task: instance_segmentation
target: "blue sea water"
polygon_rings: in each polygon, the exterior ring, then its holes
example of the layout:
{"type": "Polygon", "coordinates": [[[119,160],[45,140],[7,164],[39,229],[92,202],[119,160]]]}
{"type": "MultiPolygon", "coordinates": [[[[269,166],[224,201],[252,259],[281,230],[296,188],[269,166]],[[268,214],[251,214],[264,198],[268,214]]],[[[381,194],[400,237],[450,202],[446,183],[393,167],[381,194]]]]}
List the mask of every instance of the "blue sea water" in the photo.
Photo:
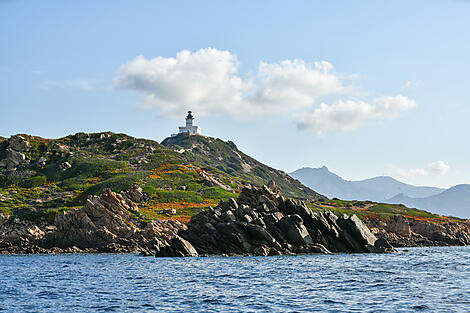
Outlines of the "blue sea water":
{"type": "Polygon", "coordinates": [[[441,247],[437,248],[414,248],[395,254],[351,254],[257,257],[157,258],[126,254],[12,255],[0,255],[0,311],[15,312],[97,312],[106,311],[129,312],[311,312],[470,312],[470,247],[441,247]]]}

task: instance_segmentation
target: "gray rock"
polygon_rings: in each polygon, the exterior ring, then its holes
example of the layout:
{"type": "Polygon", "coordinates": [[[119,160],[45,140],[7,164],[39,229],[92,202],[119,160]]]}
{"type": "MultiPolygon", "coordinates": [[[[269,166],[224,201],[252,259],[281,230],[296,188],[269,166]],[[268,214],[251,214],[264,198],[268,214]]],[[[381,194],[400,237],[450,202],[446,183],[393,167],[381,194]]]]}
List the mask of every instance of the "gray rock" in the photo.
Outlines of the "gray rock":
{"type": "MultiPolygon", "coordinates": [[[[187,229],[179,232],[179,236],[190,243],[200,254],[241,255],[247,254],[262,255],[272,255],[302,253],[360,252],[388,252],[386,247],[375,247],[376,238],[362,222],[355,216],[350,217],[346,216],[338,217],[332,213],[315,214],[301,201],[283,198],[279,193],[271,191],[276,186],[266,187],[249,186],[243,189],[237,201],[229,201],[221,203],[215,208],[211,208],[192,217],[187,229]]],[[[163,248],[165,255],[176,255],[180,248],[171,242],[168,248],[163,248]]]]}
{"type": "Polygon", "coordinates": [[[68,162],[64,162],[63,164],[62,162],[59,166],[59,168],[63,171],[64,171],[72,167],[70,163],[68,162]]]}
{"type": "Polygon", "coordinates": [[[22,136],[18,135],[14,135],[13,137],[12,135],[9,141],[9,148],[19,152],[24,152],[29,151],[30,147],[31,147],[29,142],[22,136]]]}
{"type": "Polygon", "coordinates": [[[10,169],[14,168],[22,162],[25,161],[25,156],[23,153],[10,149],[12,148],[7,148],[6,151],[6,155],[5,159],[1,160],[0,163],[0,167],[4,167],[5,168],[10,169]]]}
{"type": "Polygon", "coordinates": [[[228,201],[229,204],[232,209],[234,210],[238,209],[238,205],[235,199],[231,198],[228,201]]]}
{"type": "Polygon", "coordinates": [[[225,212],[222,217],[224,221],[228,222],[232,222],[236,220],[236,218],[234,214],[233,215],[232,211],[229,210],[225,212]]]}
{"type": "Polygon", "coordinates": [[[309,233],[303,224],[302,224],[300,216],[296,215],[290,215],[282,218],[279,223],[279,227],[289,240],[294,246],[299,246],[313,244],[313,241],[309,233]]]}
{"type": "Polygon", "coordinates": [[[341,223],[344,229],[350,233],[353,238],[363,245],[369,245],[373,246],[377,238],[371,233],[369,229],[356,215],[348,216],[343,215],[342,219],[338,219],[338,223],[341,223]]]}
{"type": "Polygon", "coordinates": [[[163,247],[156,252],[155,256],[158,257],[194,257],[199,256],[195,248],[189,242],[177,235],[169,242],[171,243],[167,246],[163,247]]]}
{"type": "Polygon", "coordinates": [[[251,223],[252,221],[251,217],[249,215],[245,214],[243,217],[243,220],[247,223],[251,223]]]}

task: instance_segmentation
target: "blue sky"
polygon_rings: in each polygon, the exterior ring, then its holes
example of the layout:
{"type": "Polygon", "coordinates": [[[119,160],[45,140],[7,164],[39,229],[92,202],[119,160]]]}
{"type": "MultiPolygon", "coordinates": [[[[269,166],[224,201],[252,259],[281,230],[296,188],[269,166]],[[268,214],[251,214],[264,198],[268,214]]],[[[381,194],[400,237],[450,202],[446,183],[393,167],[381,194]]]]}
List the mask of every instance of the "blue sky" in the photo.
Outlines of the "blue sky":
{"type": "Polygon", "coordinates": [[[115,131],[160,141],[182,124],[186,109],[192,109],[204,134],[236,142],[241,150],[265,163],[288,172],[303,166],[326,166],[346,179],[359,179],[386,174],[409,183],[446,187],[460,183],[470,183],[470,163],[466,161],[470,151],[468,142],[470,108],[469,104],[470,2],[466,1],[273,1],[137,1],[0,1],[0,135],[6,137],[16,133],[25,133],[54,138],[77,132],[115,131]],[[156,75],[164,66],[165,72],[156,75]]]}

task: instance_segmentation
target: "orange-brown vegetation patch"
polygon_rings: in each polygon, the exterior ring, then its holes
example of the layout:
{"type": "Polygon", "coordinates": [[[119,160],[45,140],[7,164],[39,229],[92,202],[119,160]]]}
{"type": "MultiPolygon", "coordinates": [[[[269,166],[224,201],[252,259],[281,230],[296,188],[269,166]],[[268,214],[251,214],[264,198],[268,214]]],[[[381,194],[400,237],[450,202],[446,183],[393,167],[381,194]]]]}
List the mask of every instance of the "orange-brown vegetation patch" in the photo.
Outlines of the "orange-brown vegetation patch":
{"type": "Polygon", "coordinates": [[[165,208],[176,209],[177,211],[182,209],[193,208],[198,208],[211,206],[215,206],[219,203],[215,200],[207,199],[203,202],[199,203],[175,202],[173,202],[157,203],[153,204],[148,207],[150,209],[161,210],[165,208]]]}
{"type": "Polygon", "coordinates": [[[165,163],[167,164],[163,164],[156,168],[152,170],[152,174],[148,177],[154,179],[158,179],[162,178],[162,174],[163,175],[179,172],[180,173],[192,171],[199,173],[202,171],[199,167],[190,164],[184,165],[179,164],[175,164],[165,163]]]}
{"type": "Polygon", "coordinates": [[[175,220],[181,223],[185,224],[189,223],[189,222],[191,218],[190,216],[177,216],[175,217],[161,217],[161,219],[166,220],[171,220],[169,219],[175,220]]]}

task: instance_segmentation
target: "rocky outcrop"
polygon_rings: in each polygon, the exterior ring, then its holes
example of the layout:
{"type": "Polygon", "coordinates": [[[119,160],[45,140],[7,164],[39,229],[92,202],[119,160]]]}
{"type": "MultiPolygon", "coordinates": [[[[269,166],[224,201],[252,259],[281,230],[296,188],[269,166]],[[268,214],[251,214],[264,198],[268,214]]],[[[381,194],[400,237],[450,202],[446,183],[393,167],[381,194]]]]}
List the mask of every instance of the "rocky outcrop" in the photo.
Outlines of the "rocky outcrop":
{"type": "Polygon", "coordinates": [[[451,245],[456,246],[470,245],[470,221],[458,222],[450,222],[439,224],[422,221],[401,215],[394,215],[387,221],[382,222],[379,226],[376,220],[373,224],[370,220],[368,223],[372,228],[377,237],[386,239],[393,245],[399,247],[424,246],[447,246],[451,245]]]}
{"type": "Polygon", "coordinates": [[[245,187],[237,200],[231,199],[192,217],[187,229],[179,231],[178,236],[171,240],[169,246],[160,249],[155,256],[193,256],[195,250],[198,254],[255,255],[273,255],[307,253],[358,252],[391,252],[395,250],[383,239],[377,240],[364,223],[356,216],[337,216],[330,212],[322,213],[313,213],[303,202],[284,198],[275,184],[271,182],[269,186],[257,187],[253,186],[245,187]]]}
{"type": "Polygon", "coordinates": [[[9,139],[7,148],[6,149],[6,155],[4,159],[0,160],[0,168],[13,169],[15,168],[26,159],[24,152],[28,152],[30,148],[30,144],[22,135],[14,135],[9,139]]]}
{"type": "Polygon", "coordinates": [[[115,193],[108,189],[103,191],[99,196],[89,196],[84,207],[70,210],[64,214],[56,215],[53,224],[45,222],[35,223],[18,219],[9,219],[4,216],[0,216],[0,251],[7,253],[43,253],[50,252],[54,253],[63,252],[139,252],[148,255],[152,255],[162,247],[168,246],[171,239],[176,235],[179,230],[185,230],[186,226],[176,221],[170,220],[156,220],[146,224],[145,227],[139,227],[137,221],[133,220],[131,212],[135,212],[139,209],[132,199],[137,200],[142,198],[142,190],[138,187],[134,187],[129,192],[115,193]]]}

